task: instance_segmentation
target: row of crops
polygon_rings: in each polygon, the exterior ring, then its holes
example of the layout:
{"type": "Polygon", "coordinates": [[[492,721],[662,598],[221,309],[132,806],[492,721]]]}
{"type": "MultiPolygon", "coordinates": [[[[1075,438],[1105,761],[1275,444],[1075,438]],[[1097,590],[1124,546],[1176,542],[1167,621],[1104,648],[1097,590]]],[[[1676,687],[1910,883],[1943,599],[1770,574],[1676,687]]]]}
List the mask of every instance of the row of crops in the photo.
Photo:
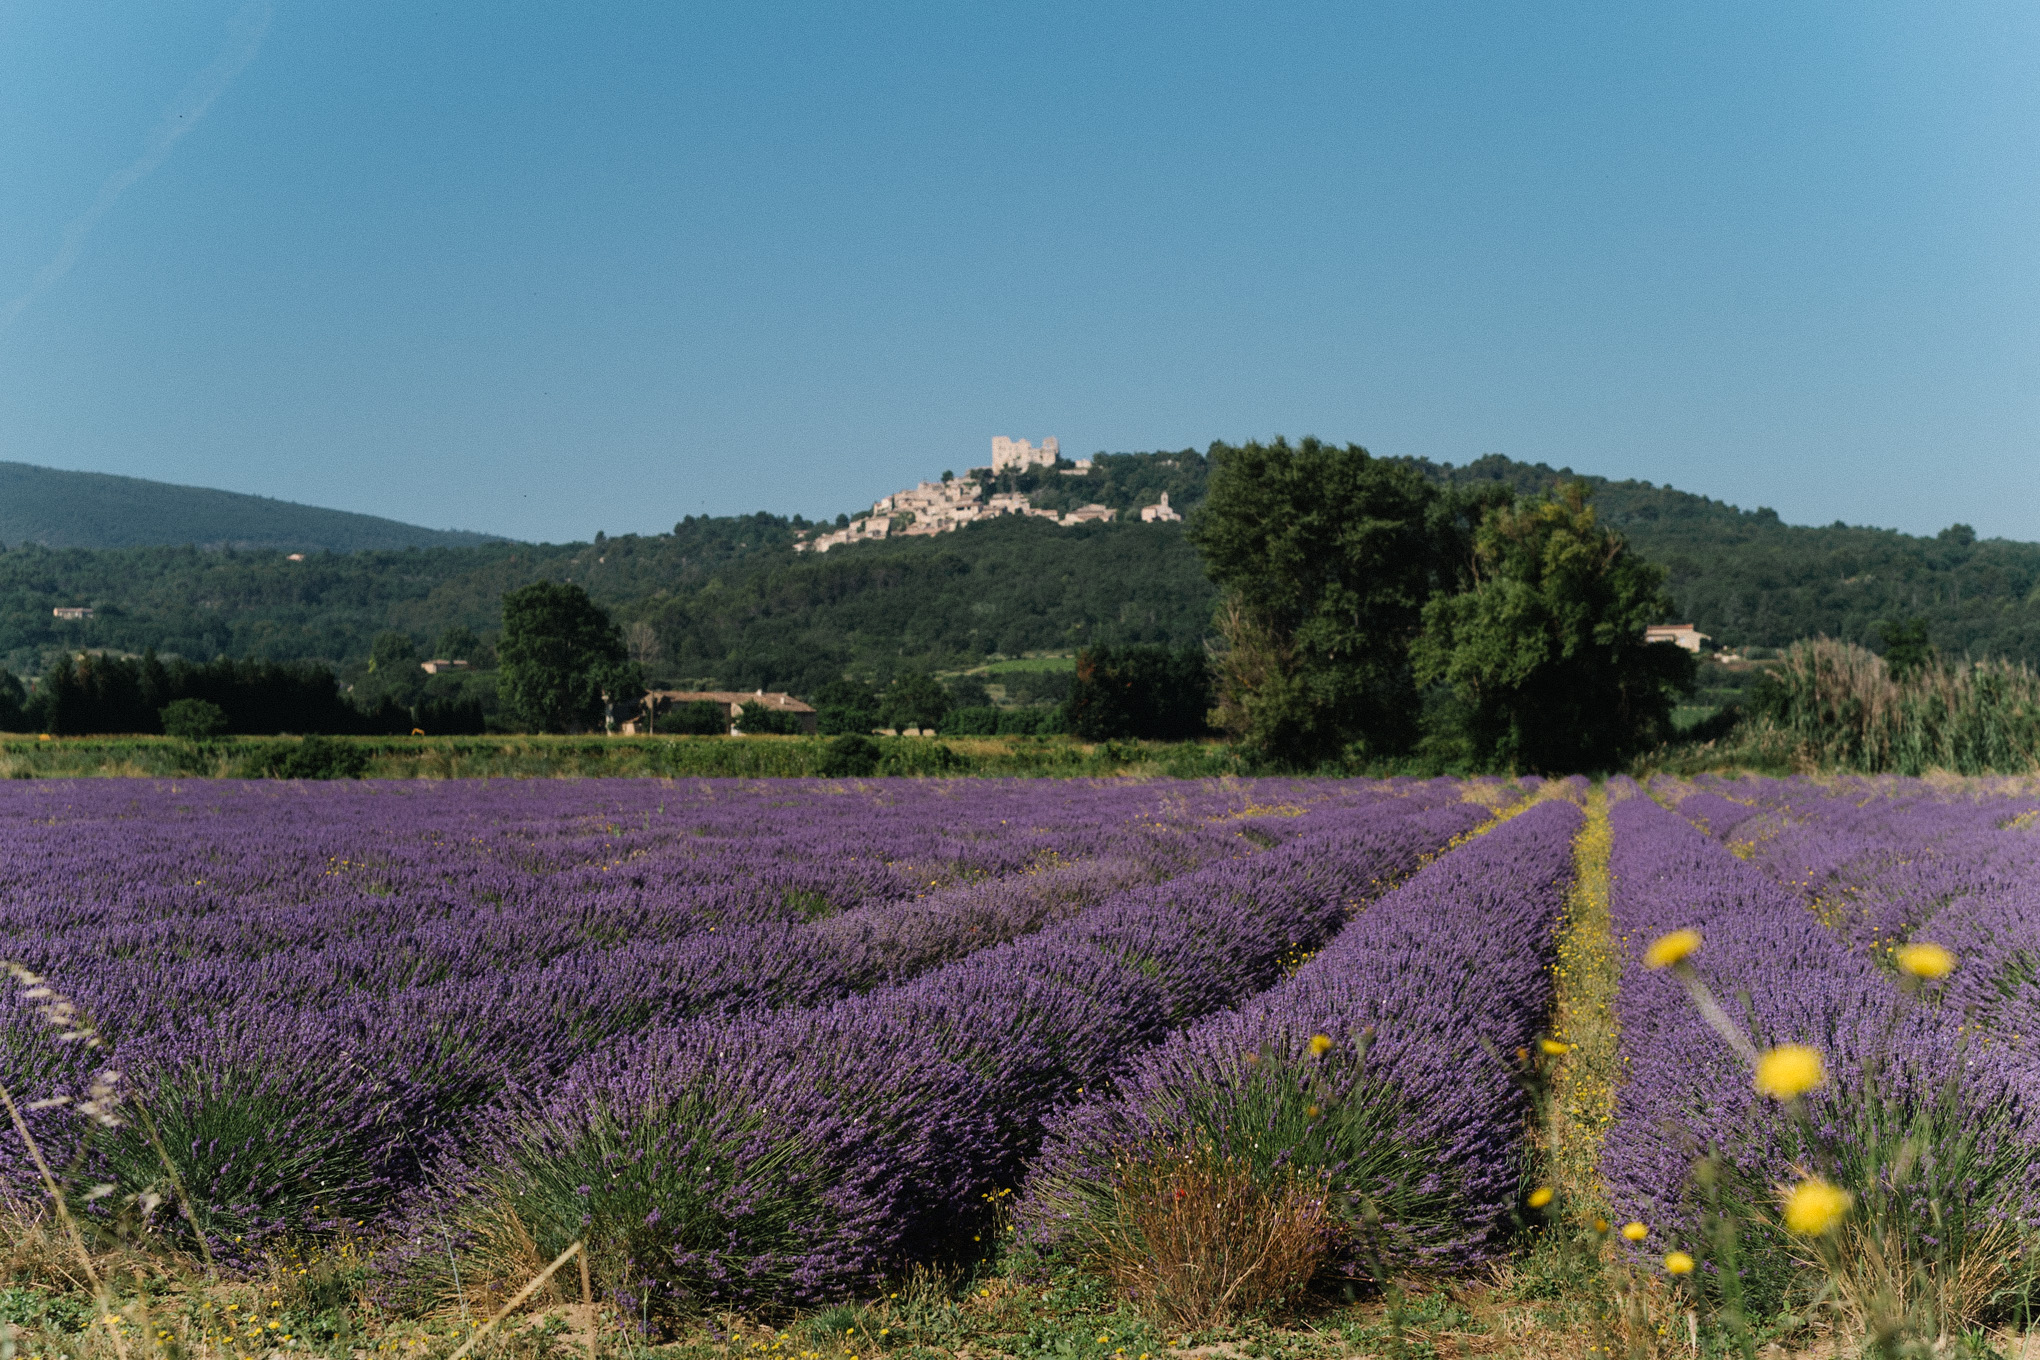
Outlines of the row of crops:
{"type": "MultiPolygon", "coordinates": [[[[0,790],[0,940],[25,971],[0,1008],[0,1076],[86,1216],[247,1269],[287,1243],[340,1236],[372,1243],[386,1304],[429,1309],[458,1287],[507,1295],[533,1266],[584,1240],[604,1291],[634,1315],[712,1306],[812,1305],[858,1295],[916,1265],[982,1258],[1006,1242],[1099,1251],[1129,1291],[1157,1290],[1190,1187],[1296,1225],[1320,1250],[1295,1268],[1367,1275],[1469,1268],[1518,1247],[1546,1199],[1531,1075],[1564,1076],[1572,1037],[1563,988],[1587,829],[1600,828],[1620,1063],[1597,1140],[1592,1212],[1642,1225],[1623,1248],[1641,1262],[1709,1251],[1711,1225],[1730,1210],[1753,1222],[1736,1275],[1783,1300],[1806,1255],[1776,1211],[1780,1189],[1812,1175],[1972,1219],[1976,1237],[2024,1231],[2040,1210],[2039,941],[2038,802],[2014,789],[1726,780],[1656,786],[1431,781],[1005,782],[954,780],[325,786],[36,782],[0,790]],[[1824,1081],[1777,1101],[1752,1082],[1751,1054],[1788,1042],[1817,1052],[1824,1081]],[[1930,938],[1958,960],[1946,977],[1906,974],[1893,951],[1930,938]],[[1672,968],[1649,967],[1651,942],[1688,929],[1701,941],[1672,968]],[[1710,1026],[1693,998],[1721,998],[1710,1026]]],[[[0,1149],[0,1176],[17,1201],[33,1200],[41,1177],[19,1137],[0,1149]]]]}

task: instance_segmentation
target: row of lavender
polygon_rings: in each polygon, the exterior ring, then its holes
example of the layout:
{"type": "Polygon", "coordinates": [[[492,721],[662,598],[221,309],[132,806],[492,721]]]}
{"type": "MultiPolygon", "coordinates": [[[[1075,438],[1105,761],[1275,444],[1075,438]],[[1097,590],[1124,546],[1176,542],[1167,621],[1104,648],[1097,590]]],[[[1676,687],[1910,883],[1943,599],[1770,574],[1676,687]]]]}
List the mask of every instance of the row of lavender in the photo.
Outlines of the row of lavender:
{"type": "Polygon", "coordinates": [[[589,1233],[613,1288],[644,1290],[664,1303],[832,1300],[914,1262],[965,1253],[984,1235],[995,1197],[1018,1183],[1053,1111],[1116,1079],[1140,1051],[1189,1021],[1252,996],[1280,976],[1286,961],[1315,950],[1370,901],[1451,839],[1485,821],[1486,811],[1458,802],[1322,813],[1320,830],[1249,861],[1218,863],[1161,884],[1120,894],[1026,939],[975,953],[912,982],[816,1009],[743,1014],[714,1023],[658,1028],[590,1054],[556,1088],[511,1094],[490,1138],[468,1150],[455,1190],[421,1212],[417,1262],[433,1268],[430,1224],[454,1218],[483,1246],[470,1270],[502,1255],[486,1249],[507,1204],[542,1252],[589,1233]]]}
{"type": "Polygon", "coordinates": [[[1868,779],[1819,784],[1804,780],[1739,781],[1746,816],[1729,832],[1705,800],[1721,797],[1710,790],[1677,803],[1678,810],[1714,835],[1730,838],[1740,853],[1800,899],[1850,947],[1887,967],[1894,950],[1916,939],[1928,939],[1953,951],[1962,963],[1938,995],[1938,1005],[1970,1025],[1983,1042],[2030,1050],[2040,1042],[2040,831],[2033,828],[2040,801],[2020,787],[1936,786],[1917,781],[1868,779]]]}
{"type": "MultiPolygon", "coordinates": [[[[1983,827],[1999,834],[2021,812],[2017,803],[1943,796],[1919,787],[1833,790],[1785,781],[1686,798],[1678,816],[1637,793],[1615,804],[1610,913],[1626,962],[1617,1009],[1627,1067],[1600,1165],[1618,1214],[1650,1225],[1659,1249],[1699,1245],[1709,1196],[1750,1224],[1776,1224],[1778,1187],[1813,1173],[1939,1219],[1943,1243],[2033,1224],[2040,1211],[2040,1068],[2009,1037],[1999,1008],[1981,1026],[1963,991],[1972,981],[1991,991],[2008,976],[2005,954],[1980,938],[1962,942],[1955,976],[1946,987],[1901,985],[1889,947],[1926,932],[1943,942],[1950,913],[2018,888],[2020,846],[2004,843],[2011,856],[1977,856],[1983,827]],[[1674,930],[1694,930],[1703,943],[1685,962],[1757,1048],[1802,1044],[1820,1053],[1826,1079],[1804,1094],[1805,1112],[1758,1092],[1747,1060],[1702,1022],[1679,979],[1646,965],[1646,946],[1674,930]],[[1705,1157],[1715,1169],[1712,1186],[1694,1172],[1705,1157]],[[1934,1149],[1932,1158],[1905,1157],[1905,1147],[1934,1149]],[[1735,850],[1695,828],[1733,836],[1735,850]]],[[[1744,1288],[1776,1304],[1792,1280],[1794,1250],[1775,1228],[1745,1241],[1744,1288]]]]}
{"type": "MultiPolygon", "coordinates": [[[[1287,948],[1310,947],[1351,904],[1487,814],[1449,784],[1110,787],[973,785],[958,805],[992,802],[1003,818],[972,813],[950,832],[951,863],[1023,870],[910,898],[901,891],[817,920],[708,925],[559,950],[548,943],[516,967],[460,936],[476,900],[434,899],[429,850],[447,851],[449,881],[501,851],[503,834],[462,838],[409,803],[410,790],[370,788],[324,805],[309,798],[251,829],[233,790],[152,809],[133,795],[43,844],[68,854],[72,881],[58,899],[84,908],[38,914],[27,895],[58,876],[9,860],[9,943],[105,1015],[127,1083],[158,1120],[217,1242],[400,1209],[423,1183],[429,1163],[477,1129],[539,1128],[562,1109],[582,1110],[599,1072],[667,1070],[689,1052],[718,1083],[744,1080],[726,1059],[753,1034],[804,1034],[794,1048],[821,1062],[814,1038],[856,1013],[890,1015],[900,1040],[927,1043],[931,997],[990,995],[990,979],[1021,988],[1093,1052],[1070,1071],[1102,1074],[1107,1052],[1255,989],[1287,948]],[[325,924],[316,879],[261,871],[323,836],[330,860],[404,865],[411,878],[380,901],[397,923],[390,936],[425,935],[462,966],[429,980],[376,967],[377,940],[292,929],[325,924]],[[197,826],[177,870],[235,885],[168,911],[162,899],[88,880],[126,874],[131,851],[180,814],[197,826]],[[193,958],[189,924],[219,916],[280,940],[250,960],[193,958]],[[1092,957],[1112,950],[1140,984],[1113,1001],[1092,957]],[[123,934],[121,902],[176,928],[166,936],[123,934]],[[1098,998],[1102,1013],[1071,1004],[1056,988],[1098,998]],[[1031,979],[1028,959],[1065,962],[1031,979]],[[1027,846],[1024,857],[999,847],[999,833],[1027,846]],[[363,811],[382,792],[393,806],[363,811]]],[[[0,1061],[12,1090],[81,1094],[94,1070],[16,998],[0,1032],[0,1061]]],[[[943,813],[926,792],[888,790],[864,804],[869,833],[842,852],[934,842],[885,825],[943,813]]],[[[855,800],[821,785],[711,790],[772,820],[775,804],[823,818],[855,800]]],[[[153,1155],[130,1129],[97,1144],[106,1177],[128,1187],[157,1179],[153,1155]]],[[[474,936],[546,934],[526,913],[541,893],[467,923],[474,936]]],[[[819,1083],[807,1099],[888,1103],[887,1087],[819,1083]]],[[[43,1110],[36,1123],[59,1154],[81,1127],[61,1109],[43,1110]]],[[[970,1116],[1007,1121],[1009,1144],[1040,1116],[1039,1101],[970,1116]]],[[[627,790],[639,806],[598,808],[608,827],[634,811],[649,835],[651,790],[627,790]]],[[[65,825],[41,788],[31,818],[14,806],[16,826],[65,825]]],[[[341,886],[324,905],[362,914],[355,934],[368,937],[375,917],[341,886]]],[[[555,817],[588,821],[589,803],[551,792],[555,817]]],[[[884,1046],[848,1040],[847,1061],[884,1066],[884,1046]]],[[[565,834],[551,836],[550,873],[573,873],[565,834]]],[[[546,839],[534,801],[517,789],[531,840],[546,839]]],[[[752,1120],[773,1107],[747,1098],[727,1105],[716,1108],[752,1120]]],[[[653,899],[662,884],[640,863],[633,891],[653,899]]],[[[1026,1027],[998,1016],[999,1039],[1023,1044],[1026,1027]]],[[[675,866],[686,858],[652,845],[640,858],[675,866]]],[[[797,1182],[847,1194],[837,1178],[817,1174],[797,1182]]],[[[664,790],[684,823],[696,814],[680,793],[664,790]]],[[[6,1158],[16,1181],[27,1175],[17,1151],[6,1158]]],[[[879,1245],[859,1261],[895,1258],[879,1245]]]]}
{"type": "MultiPolygon", "coordinates": [[[[1009,896],[1085,896],[1106,881],[1157,877],[1292,835],[1306,816],[1238,817],[1267,809],[1297,815],[1326,796],[1299,788],[1142,790],[1084,785],[838,789],[810,782],[772,787],[468,786],[465,800],[401,785],[323,791],[201,786],[200,791],[37,787],[2,799],[16,851],[0,869],[0,935],[24,964],[66,978],[118,1036],[224,1007],[382,997],[430,985],[487,982],[556,965],[573,974],[616,950],[670,952],[710,935],[827,921],[845,938],[900,932],[886,923],[968,908],[999,883],[1009,896]],[[780,872],[793,863],[835,897],[792,890],[780,872]],[[507,866],[508,850],[541,840],[552,848],[533,862],[507,866]],[[748,832],[728,804],[756,820],[748,832]]],[[[1396,795],[1376,789],[1338,795],[1362,800],[1396,795]]]]}
{"type": "Polygon", "coordinates": [[[1020,1210],[1022,1227],[1037,1242],[1078,1239],[1110,1218],[1128,1168],[1205,1149],[1276,1174],[1302,1176],[1306,1187],[1329,1198],[1350,1269],[1366,1236],[1354,1229],[1371,1211],[1380,1221],[1365,1249],[1386,1256],[1394,1269],[1469,1264],[1503,1245],[1518,1194],[1526,1100],[1506,1057],[1544,1030],[1551,1010],[1555,933],[1573,871],[1572,841],[1582,816],[1573,802],[1553,800],[1536,806],[1430,867],[1360,917],[1290,979],[1235,1010],[1212,1016],[1140,1055],[1112,1092],[1059,1113],[1020,1210]]]}

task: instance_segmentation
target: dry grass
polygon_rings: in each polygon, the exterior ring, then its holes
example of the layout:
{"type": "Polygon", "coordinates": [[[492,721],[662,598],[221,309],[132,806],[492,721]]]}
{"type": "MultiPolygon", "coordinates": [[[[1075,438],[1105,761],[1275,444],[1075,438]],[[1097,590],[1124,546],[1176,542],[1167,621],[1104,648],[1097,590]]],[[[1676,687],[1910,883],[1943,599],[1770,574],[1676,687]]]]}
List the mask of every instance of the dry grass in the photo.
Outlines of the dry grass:
{"type": "Polygon", "coordinates": [[[1121,1167],[1110,1219],[1093,1225],[1092,1248],[1099,1266],[1143,1311],[1172,1326],[1194,1331],[1294,1300],[1323,1262],[1335,1229],[1322,1178],[1286,1173],[1264,1183],[1249,1163],[1201,1145],[1121,1167]]]}
{"type": "Polygon", "coordinates": [[[1824,1275],[1832,1282],[1833,1309],[1842,1335],[1867,1336],[1903,1324],[1911,1330],[1937,1332],[1941,1337],[1975,1328],[1990,1311],[1992,1303],[2012,1279],[2019,1243],[2009,1224],[2001,1222],[1962,1239],[1952,1262],[1922,1257],[1917,1239],[1908,1232],[1890,1232],[1882,1225],[1856,1219],[1837,1230],[1828,1255],[1801,1255],[1799,1265],[1811,1272],[1824,1275]]]}

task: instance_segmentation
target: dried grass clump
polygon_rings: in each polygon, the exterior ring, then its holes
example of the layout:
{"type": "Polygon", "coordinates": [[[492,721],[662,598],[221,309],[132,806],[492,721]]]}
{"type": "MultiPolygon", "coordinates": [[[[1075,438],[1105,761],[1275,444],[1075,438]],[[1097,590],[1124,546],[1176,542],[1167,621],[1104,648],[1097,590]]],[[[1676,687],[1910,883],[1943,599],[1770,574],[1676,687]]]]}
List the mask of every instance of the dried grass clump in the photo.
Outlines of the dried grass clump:
{"type": "Polygon", "coordinates": [[[1110,1212],[1092,1224],[1094,1253],[1101,1268],[1146,1312],[1172,1325],[1193,1331],[1281,1305],[1299,1294],[1326,1258],[1336,1227],[1323,1174],[1304,1174],[1285,1168],[1264,1180],[1244,1158],[1223,1156],[1207,1144],[1121,1165],[1110,1212]]]}

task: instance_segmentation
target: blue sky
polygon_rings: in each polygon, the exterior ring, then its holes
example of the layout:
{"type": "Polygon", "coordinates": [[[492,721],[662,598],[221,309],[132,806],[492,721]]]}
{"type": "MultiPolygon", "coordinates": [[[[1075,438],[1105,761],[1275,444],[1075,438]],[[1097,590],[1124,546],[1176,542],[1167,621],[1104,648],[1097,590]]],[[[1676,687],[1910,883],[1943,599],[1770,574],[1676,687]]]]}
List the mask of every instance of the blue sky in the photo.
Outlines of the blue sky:
{"type": "Polygon", "coordinates": [[[551,541],[665,528],[685,513],[836,513],[919,478],[987,461],[990,436],[1057,437],[1073,455],[1304,433],[1458,463],[1491,451],[1773,507],[1786,517],[2040,539],[2040,81],[2040,8],[2017,3],[1272,5],[564,5],[191,0],[175,5],[16,0],[0,10],[0,459],[146,476],[551,541]]]}

